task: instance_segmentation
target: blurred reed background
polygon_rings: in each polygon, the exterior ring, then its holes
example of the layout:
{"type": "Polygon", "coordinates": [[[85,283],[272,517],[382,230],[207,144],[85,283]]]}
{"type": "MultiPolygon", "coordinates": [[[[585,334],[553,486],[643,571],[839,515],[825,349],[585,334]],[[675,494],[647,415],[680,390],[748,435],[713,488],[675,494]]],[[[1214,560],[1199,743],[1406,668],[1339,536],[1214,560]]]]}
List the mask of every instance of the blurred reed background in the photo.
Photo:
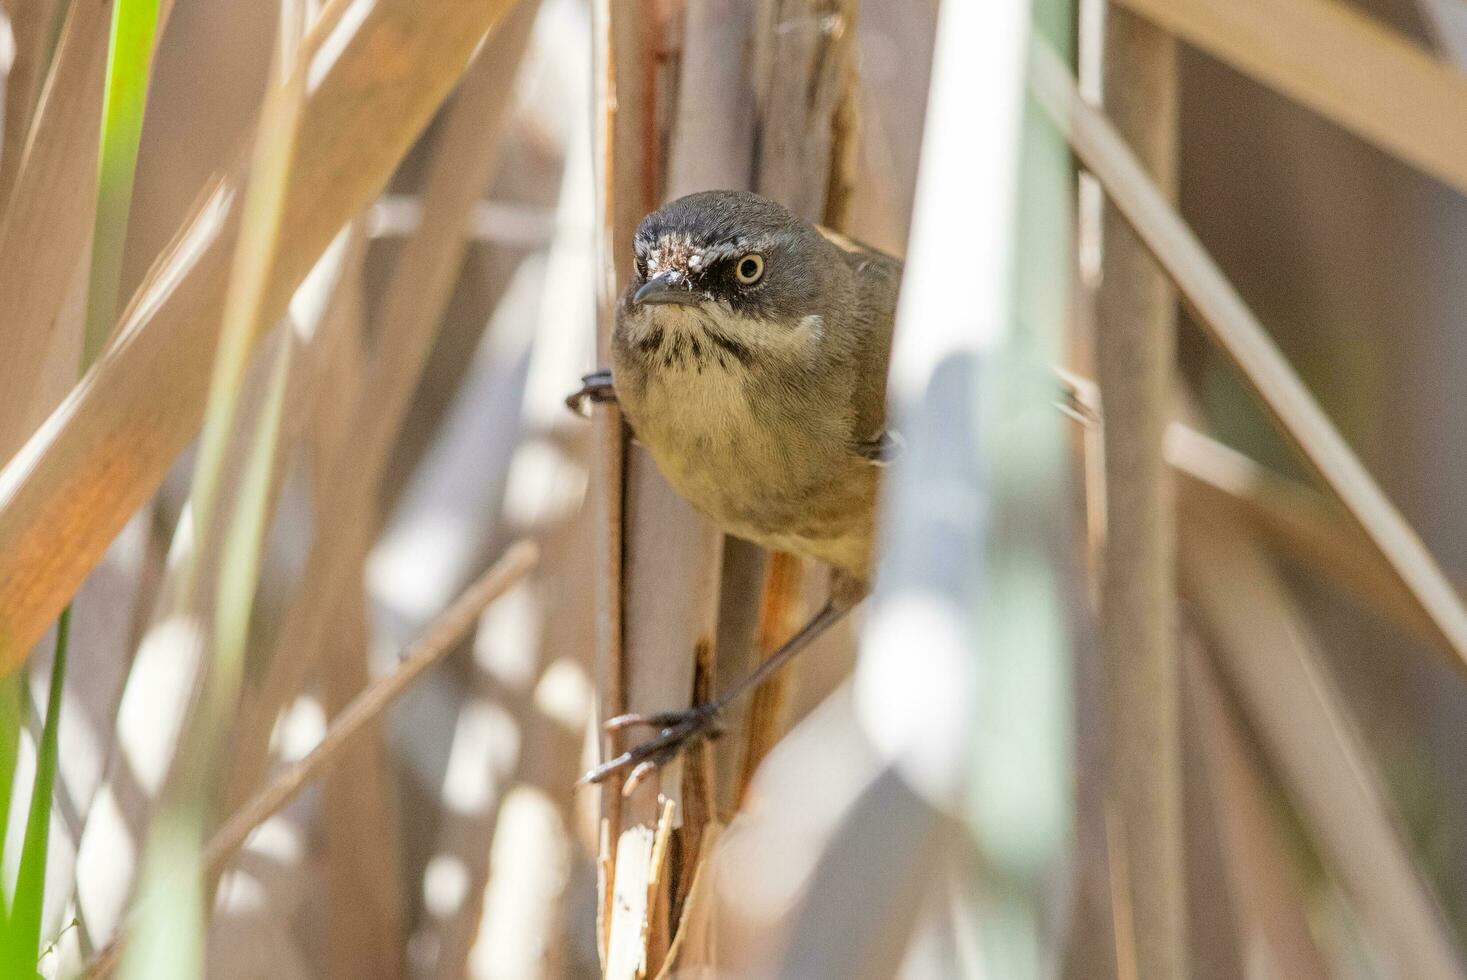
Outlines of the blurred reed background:
{"type": "Polygon", "coordinates": [[[1455,0],[336,0],[5,0],[0,161],[0,684],[0,976],[558,978],[1467,977],[1467,617],[1455,587],[1467,562],[1463,456],[1467,215],[1467,9],[1455,0]],[[604,351],[637,220],[663,200],[706,187],[752,188],[821,224],[909,260],[893,357],[891,409],[908,447],[888,486],[884,576],[867,608],[729,719],[727,732],[626,795],[572,786],[618,739],[598,734],[601,717],[691,704],[777,647],[823,599],[824,570],[722,536],[671,492],[607,405],[580,420],[562,402],[604,351]]]}

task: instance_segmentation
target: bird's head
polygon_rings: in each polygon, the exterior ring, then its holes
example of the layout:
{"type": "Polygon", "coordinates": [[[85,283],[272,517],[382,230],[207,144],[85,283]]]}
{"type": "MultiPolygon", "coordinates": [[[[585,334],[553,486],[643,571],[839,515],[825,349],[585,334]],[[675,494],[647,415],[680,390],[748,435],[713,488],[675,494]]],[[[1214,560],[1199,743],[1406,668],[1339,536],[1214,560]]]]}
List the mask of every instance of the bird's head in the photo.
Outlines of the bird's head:
{"type": "Polygon", "coordinates": [[[715,329],[746,344],[783,346],[822,331],[834,298],[845,284],[846,267],[838,250],[811,226],[774,201],[744,192],[712,191],[682,197],[645,216],[635,235],[635,270],[623,300],[622,320],[635,334],[685,325],[689,329],[715,329]]]}

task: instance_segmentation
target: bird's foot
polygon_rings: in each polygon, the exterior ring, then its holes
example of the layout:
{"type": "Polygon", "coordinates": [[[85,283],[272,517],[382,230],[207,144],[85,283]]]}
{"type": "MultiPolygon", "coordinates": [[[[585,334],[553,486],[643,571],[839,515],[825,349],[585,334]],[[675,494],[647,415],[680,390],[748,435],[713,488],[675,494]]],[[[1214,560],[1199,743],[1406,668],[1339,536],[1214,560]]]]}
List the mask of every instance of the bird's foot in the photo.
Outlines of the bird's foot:
{"type": "Polygon", "coordinates": [[[567,397],[565,403],[571,411],[584,417],[588,415],[586,404],[613,403],[617,400],[613,385],[611,371],[603,369],[583,376],[581,387],[567,397]]]}
{"type": "Polygon", "coordinates": [[[576,784],[601,783],[620,773],[627,772],[622,788],[623,795],[630,794],[655,771],[701,741],[716,739],[723,731],[721,707],[714,703],[706,703],[686,710],[645,714],[626,714],[609,719],[603,726],[609,732],[618,732],[640,727],[657,728],[660,733],[585,774],[576,784]]]}

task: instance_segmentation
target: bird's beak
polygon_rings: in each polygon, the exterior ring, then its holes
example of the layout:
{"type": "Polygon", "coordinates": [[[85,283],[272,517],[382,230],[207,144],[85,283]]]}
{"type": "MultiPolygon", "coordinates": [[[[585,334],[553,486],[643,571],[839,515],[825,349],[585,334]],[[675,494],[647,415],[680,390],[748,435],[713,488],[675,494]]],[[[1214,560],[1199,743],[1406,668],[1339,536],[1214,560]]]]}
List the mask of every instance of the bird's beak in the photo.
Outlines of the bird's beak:
{"type": "Polygon", "coordinates": [[[646,304],[669,304],[698,305],[701,301],[700,296],[682,285],[680,276],[676,272],[668,271],[651,278],[637,290],[633,297],[633,303],[637,305],[646,304]]]}

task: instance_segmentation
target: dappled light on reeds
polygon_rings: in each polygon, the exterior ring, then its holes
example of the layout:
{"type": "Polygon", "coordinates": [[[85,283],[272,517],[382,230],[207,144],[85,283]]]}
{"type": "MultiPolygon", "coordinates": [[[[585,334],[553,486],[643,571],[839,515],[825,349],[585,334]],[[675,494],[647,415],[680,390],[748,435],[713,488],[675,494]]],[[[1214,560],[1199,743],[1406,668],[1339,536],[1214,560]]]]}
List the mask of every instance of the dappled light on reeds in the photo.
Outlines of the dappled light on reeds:
{"type": "MultiPolygon", "coordinates": [[[[283,0],[2,0],[0,168],[0,971],[5,976],[700,980],[863,978],[1467,977],[1467,783],[1459,737],[1467,701],[1467,522],[1462,519],[1461,268],[1467,222],[1467,35],[1442,0],[1418,0],[1426,43],[1398,32],[1413,7],[1327,0],[283,0]],[[784,204],[839,270],[903,261],[879,438],[845,447],[880,473],[879,562],[859,605],[789,666],[719,709],[716,735],[595,783],[581,777],[669,727],[604,722],[709,704],[761,667],[843,587],[841,575],[798,550],[823,531],[786,534],[774,551],[724,533],[718,508],[684,497],[604,383],[567,413],[580,377],[609,366],[642,216],[678,197],[708,189],[751,191],[784,204]]],[[[737,389],[746,405],[866,356],[819,315],[797,326],[832,358],[737,389]]],[[[730,451],[757,477],[749,445],[690,439],[689,456],[730,451]]],[[[689,432],[728,390],[689,389],[689,432]]],[[[818,528],[819,486],[779,503],[818,528]]],[[[738,338],[719,337],[740,368],[763,365],[738,338]]]]}

